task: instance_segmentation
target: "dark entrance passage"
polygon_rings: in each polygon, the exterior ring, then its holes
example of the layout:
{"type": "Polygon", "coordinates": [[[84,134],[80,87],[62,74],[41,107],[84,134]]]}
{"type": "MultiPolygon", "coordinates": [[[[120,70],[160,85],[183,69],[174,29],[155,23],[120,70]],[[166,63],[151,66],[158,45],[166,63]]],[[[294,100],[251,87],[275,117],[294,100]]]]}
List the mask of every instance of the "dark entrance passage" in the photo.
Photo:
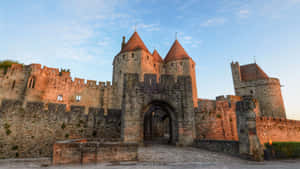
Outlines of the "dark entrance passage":
{"type": "Polygon", "coordinates": [[[175,128],[176,123],[175,118],[172,113],[171,109],[165,104],[158,102],[155,103],[150,105],[146,111],[144,113],[144,143],[149,144],[155,143],[164,144],[175,144],[176,140],[176,130],[175,132],[176,126],[175,128]]]}

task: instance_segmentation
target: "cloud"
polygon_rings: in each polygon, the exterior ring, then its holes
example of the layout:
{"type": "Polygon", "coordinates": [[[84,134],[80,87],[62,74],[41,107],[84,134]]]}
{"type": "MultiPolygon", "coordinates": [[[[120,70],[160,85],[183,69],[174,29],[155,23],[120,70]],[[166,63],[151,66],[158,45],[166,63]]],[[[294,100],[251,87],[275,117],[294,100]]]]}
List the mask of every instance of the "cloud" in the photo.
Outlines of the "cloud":
{"type": "Polygon", "coordinates": [[[215,26],[224,24],[227,20],[226,18],[222,17],[215,17],[217,18],[212,18],[207,20],[200,25],[204,27],[215,26]]]}
{"type": "Polygon", "coordinates": [[[160,29],[159,24],[145,24],[141,23],[143,24],[137,24],[137,25],[132,27],[132,29],[135,29],[135,27],[138,31],[140,29],[148,31],[159,31],[160,29]]]}
{"type": "Polygon", "coordinates": [[[242,9],[238,11],[237,16],[241,18],[247,18],[249,16],[250,12],[250,11],[246,9],[242,9]]]}

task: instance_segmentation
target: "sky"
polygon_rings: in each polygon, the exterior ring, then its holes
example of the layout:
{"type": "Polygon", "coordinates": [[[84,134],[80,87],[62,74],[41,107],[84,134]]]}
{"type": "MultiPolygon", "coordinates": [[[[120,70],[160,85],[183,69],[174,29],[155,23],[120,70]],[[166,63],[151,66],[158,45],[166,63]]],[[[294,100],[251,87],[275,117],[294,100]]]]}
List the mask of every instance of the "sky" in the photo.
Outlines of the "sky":
{"type": "Polygon", "coordinates": [[[126,36],[127,40],[136,29],[150,51],[157,49],[161,56],[165,57],[175,39],[176,31],[178,40],[196,63],[198,96],[200,98],[215,99],[216,96],[234,94],[230,65],[231,61],[238,61],[241,65],[255,62],[260,65],[269,76],[279,78],[283,86],[282,91],[288,118],[300,120],[300,111],[298,105],[300,74],[300,0],[166,0],[35,0],[10,0],[0,2],[0,60],[8,59],[15,60],[26,64],[37,63],[51,67],[71,69],[71,76],[100,81],[112,81],[112,62],[115,55],[120,51],[122,36],[126,36]]]}

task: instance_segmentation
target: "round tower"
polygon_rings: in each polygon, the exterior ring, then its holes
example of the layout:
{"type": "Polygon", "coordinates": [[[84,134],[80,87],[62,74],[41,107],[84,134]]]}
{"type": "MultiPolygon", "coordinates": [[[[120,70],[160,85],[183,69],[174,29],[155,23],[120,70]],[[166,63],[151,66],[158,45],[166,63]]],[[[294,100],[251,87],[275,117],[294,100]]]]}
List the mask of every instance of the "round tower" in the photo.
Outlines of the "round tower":
{"type": "Polygon", "coordinates": [[[193,99],[194,103],[194,107],[197,107],[197,91],[196,82],[195,67],[195,63],[192,59],[187,53],[177,39],[176,39],[164,60],[165,67],[163,73],[167,74],[171,74],[177,76],[181,75],[190,76],[192,81],[193,99]]]}
{"type": "Polygon", "coordinates": [[[114,93],[116,105],[118,107],[122,106],[121,105],[121,100],[123,92],[123,88],[124,76],[125,73],[135,73],[139,74],[139,78],[142,82],[144,73],[154,73],[156,72],[154,68],[153,59],[152,55],[149,51],[140,37],[137,32],[134,32],[130,39],[125,44],[125,37],[123,37],[122,45],[121,50],[115,57],[113,61],[113,79],[112,81],[115,88],[114,93]]]}

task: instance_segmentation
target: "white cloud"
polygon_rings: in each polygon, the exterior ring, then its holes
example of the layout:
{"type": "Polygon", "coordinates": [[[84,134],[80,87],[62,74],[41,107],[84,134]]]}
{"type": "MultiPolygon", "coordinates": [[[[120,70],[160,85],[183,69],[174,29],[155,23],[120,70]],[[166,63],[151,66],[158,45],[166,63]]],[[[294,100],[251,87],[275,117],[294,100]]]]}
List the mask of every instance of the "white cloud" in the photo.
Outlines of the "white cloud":
{"type": "Polygon", "coordinates": [[[224,24],[227,20],[226,18],[222,17],[215,17],[217,18],[212,18],[207,20],[201,24],[201,26],[206,27],[211,26],[215,26],[224,24]]]}
{"type": "Polygon", "coordinates": [[[247,18],[249,16],[250,12],[250,11],[246,9],[242,9],[238,11],[237,15],[241,18],[247,18]]]}
{"type": "Polygon", "coordinates": [[[148,31],[159,31],[160,29],[159,24],[145,24],[141,23],[143,24],[137,24],[137,25],[132,27],[132,29],[136,29],[139,30],[140,29],[148,31]]]}

